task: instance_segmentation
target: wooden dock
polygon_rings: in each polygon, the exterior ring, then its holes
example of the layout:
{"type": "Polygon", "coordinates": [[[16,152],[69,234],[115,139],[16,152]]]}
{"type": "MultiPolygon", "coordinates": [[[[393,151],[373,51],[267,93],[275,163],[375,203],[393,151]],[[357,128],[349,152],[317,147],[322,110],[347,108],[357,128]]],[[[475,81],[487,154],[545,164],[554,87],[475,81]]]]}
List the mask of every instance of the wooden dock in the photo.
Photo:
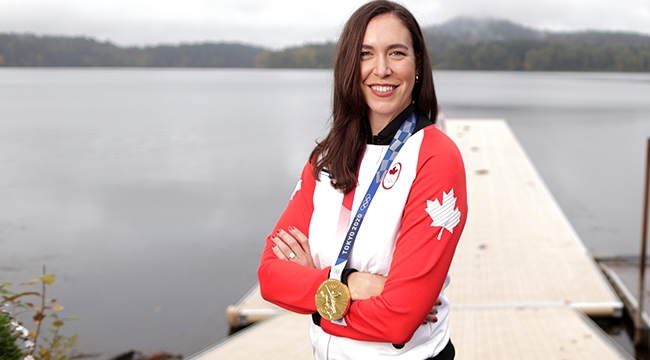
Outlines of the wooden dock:
{"type": "MultiPolygon", "coordinates": [[[[631,359],[611,339],[586,316],[621,316],[623,306],[569,223],[505,121],[488,119],[458,120],[445,121],[444,130],[457,143],[465,161],[468,186],[469,216],[451,268],[452,281],[446,292],[452,304],[451,321],[451,335],[457,350],[457,359],[631,359]]],[[[313,359],[307,331],[310,318],[286,312],[259,299],[259,290],[253,289],[245,301],[229,309],[229,319],[242,323],[251,322],[265,316],[270,317],[195,355],[190,359],[313,359]]]]}

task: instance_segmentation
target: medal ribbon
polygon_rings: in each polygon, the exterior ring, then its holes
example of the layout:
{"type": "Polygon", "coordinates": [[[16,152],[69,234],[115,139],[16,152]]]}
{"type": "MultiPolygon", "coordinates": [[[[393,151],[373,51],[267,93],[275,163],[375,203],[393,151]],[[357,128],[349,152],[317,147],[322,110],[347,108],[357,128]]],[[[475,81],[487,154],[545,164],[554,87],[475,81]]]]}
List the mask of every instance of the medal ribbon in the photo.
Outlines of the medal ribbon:
{"type": "MultiPolygon", "coordinates": [[[[330,271],[330,279],[335,279],[340,281],[342,272],[346,265],[353,247],[357,235],[366,213],[383,178],[385,173],[390,167],[393,161],[406,141],[411,135],[416,127],[417,117],[414,112],[401,126],[394,136],[374,177],[373,181],[369,187],[345,235],[341,250],[330,271]]],[[[349,223],[349,217],[351,205],[351,201],[354,193],[351,190],[344,198],[339,221],[339,229],[342,222],[349,223]],[[345,207],[346,203],[350,203],[348,208],[345,207]]]]}

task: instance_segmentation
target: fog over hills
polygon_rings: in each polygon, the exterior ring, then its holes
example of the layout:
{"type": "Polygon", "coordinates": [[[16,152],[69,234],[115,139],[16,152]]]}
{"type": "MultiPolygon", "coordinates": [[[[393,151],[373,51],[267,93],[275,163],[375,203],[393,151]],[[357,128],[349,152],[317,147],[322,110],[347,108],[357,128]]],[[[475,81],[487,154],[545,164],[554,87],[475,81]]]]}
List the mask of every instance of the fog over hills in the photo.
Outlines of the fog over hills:
{"type": "Polygon", "coordinates": [[[533,29],[507,20],[491,19],[480,19],[464,17],[459,17],[440,25],[422,28],[423,32],[430,43],[444,42],[452,44],[463,43],[502,42],[517,40],[532,40],[537,41],[562,40],[600,45],[610,43],[625,43],[629,45],[635,45],[650,46],[650,36],[636,33],[589,31],[571,32],[552,32],[533,29]]]}
{"type": "Polygon", "coordinates": [[[423,31],[429,40],[438,37],[443,37],[452,39],[456,42],[483,42],[517,40],[543,40],[547,38],[547,33],[520,25],[507,20],[491,19],[478,19],[466,17],[460,17],[437,26],[425,27],[423,31]]]}

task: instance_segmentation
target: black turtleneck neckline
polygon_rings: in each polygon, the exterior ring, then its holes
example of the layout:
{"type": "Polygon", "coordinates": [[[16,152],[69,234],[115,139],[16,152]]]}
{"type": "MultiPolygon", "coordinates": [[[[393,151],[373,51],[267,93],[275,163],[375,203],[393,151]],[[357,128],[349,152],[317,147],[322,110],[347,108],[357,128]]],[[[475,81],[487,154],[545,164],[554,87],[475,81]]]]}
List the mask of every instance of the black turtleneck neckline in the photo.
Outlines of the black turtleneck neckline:
{"type": "MultiPolygon", "coordinates": [[[[404,121],[412,114],[416,107],[416,104],[411,104],[399,114],[376,135],[372,135],[370,131],[366,142],[367,144],[380,145],[389,145],[395,134],[399,129],[404,121]]],[[[432,121],[427,117],[419,114],[415,132],[416,132],[425,127],[432,124],[432,121]]]]}

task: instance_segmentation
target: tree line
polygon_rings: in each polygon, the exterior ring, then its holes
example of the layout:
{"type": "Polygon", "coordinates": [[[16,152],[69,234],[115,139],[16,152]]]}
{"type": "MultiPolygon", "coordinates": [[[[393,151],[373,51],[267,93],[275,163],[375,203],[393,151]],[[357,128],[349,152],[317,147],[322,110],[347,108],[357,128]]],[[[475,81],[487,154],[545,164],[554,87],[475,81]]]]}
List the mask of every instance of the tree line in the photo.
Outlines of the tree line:
{"type": "Polygon", "coordinates": [[[524,40],[511,40],[513,41],[470,44],[460,44],[452,46],[443,51],[429,50],[434,69],[467,70],[506,70],[549,71],[600,71],[623,72],[650,72],[650,46],[630,45],[623,43],[610,43],[598,45],[592,44],[578,44],[563,40],[536,41],[524,40]]]}
{"type": "Polygon", "coordinates": [[[25,67],[255,67],[255,59],[264,49],[260,47],[250,46],[234,43],[203,43],[172,45],[163,45],[143,47],[120,47],[108,42],[100,42],[90,38],[82,37],[70,37],[38,36],[26,34],[0,34],[0,66],[25,67]]]}
{"type": "MultiPolygon", "coordinates": [[[[120,47],[110,43],[82,37],[54,37],[17,34],[0,34],[0,66],[58,67],[218,67],[269,68],[331,68],[336,44],[331,42],[322,44],[311,44],[274,51],[259,47],[233,43],[203,43],[141,47],[120,47]]],[[[599,33],[584,33],[580,34],[561,34],[541,39],[523,39],[455,42],[442,36],[428,36],[429,55],[434,69],[465,70],[565,71],[585,71],[650,72],[650,37],[631,34],[599,33]]]]}

